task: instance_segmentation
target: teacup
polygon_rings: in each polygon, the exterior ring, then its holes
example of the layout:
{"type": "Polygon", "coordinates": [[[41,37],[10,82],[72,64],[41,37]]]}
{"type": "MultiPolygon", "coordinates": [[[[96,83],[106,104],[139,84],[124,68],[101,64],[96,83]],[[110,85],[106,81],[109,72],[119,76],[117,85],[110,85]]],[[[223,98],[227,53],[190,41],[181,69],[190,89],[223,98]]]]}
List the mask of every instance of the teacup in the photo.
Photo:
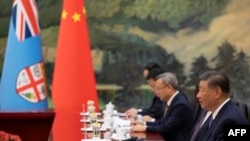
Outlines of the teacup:
{"type": "Polygon", "coordinates": [[[126,128],[121,127],[117,127],[119,128],[116,128],[116,137],[120,139],[125,139],[127,134],[127,132],[126,128]]]}
{"type": "Polygon", "coordinates": [[[103,123],[106,128],[111,128],[113,125],[113,121],[112,117],[104,117],[104,123],[103,123]]]}
{"type": "Polygon", "coordinates": [[[112,112],[109,112],[105,110],[106,111],[103,111],[104,116],[103,114],[104,118],[111,118],[113,116],[112,112]]]}

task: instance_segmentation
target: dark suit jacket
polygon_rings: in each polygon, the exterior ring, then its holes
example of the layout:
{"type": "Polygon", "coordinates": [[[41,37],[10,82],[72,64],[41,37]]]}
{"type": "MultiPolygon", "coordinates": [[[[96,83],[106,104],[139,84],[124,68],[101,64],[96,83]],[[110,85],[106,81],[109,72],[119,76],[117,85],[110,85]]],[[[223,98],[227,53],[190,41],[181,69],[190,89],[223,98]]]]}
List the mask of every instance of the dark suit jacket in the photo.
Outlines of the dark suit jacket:
{"type": "Polygon", "coordinates": [[[223,136],[223,127],[226,125],[230,125],[245,124],[249,124],[246,118],[236,105],[230,100],[223,106],[213,121],[210,127],[205,133],[206,134],[198,134],[201,136],[198,136],[197,141],[224,141],[223,136]]]}
{"type": "Polygon", "coordinates": [[[154,118],[156,119],[160,119],[162,117],[163,113],[164,102],[159,99],[159,98],[155,96],[153,99],[152,103],[150,107],[146,109],[144,109],[140,112],[137,114],[145,115],[149,115],[154,118]]]}
{"type": "Polygon", "coordinates": [[[185,141],[189,135],[192,129],[194,124],[193,111],[191,105],[188,100],[184,97],[182,93],[180,93],[175,96],[170,105],[165,117],[162,117],[161,119],[154,122],[146,122],[147,126],[146,131],[156,132],[161,133],[165,140],[170,141],[185,141]]]}
{"type": "MultiPolygon", "coordinates": [[[[187,140],[188,141],[190,141],[195,131],[196,130],[196,126],[199,126],[197,125],[201,126],[201,124],[203,121],[208,111],[206,110],[201,110],[200,116],[199,116],[197,120],[195,120],[196,122],[187,140]]],[[[193,140],[197,141],[199,137],[201,137],[208,129],[208,125],[209,123],[208,118],[205,123],[203,123],[202,127],[198,128],[197,128],[199,131],[197,132],[196,139],[193,140]]]]}

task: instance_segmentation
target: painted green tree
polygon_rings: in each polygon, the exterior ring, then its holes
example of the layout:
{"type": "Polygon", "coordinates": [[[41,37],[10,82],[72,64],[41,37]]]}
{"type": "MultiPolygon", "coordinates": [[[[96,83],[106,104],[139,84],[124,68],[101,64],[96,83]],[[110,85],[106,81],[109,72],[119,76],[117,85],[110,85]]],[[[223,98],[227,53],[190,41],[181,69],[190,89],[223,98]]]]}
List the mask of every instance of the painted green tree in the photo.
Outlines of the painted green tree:
{"type": "Polygon", "coordinates": [[[230,43],[226,41],[219,46],[218,47],[218,54],[211,60],[216,62],[215,67],[214,69],[223,72],[228,75],[229,78],[231,82],[231,95],[240,99],[244,101],[248,99],[249,97],[250,90],[248,87],[249,82],[250,84],[250,79],[246,76],[249,76],[250,71],[249,58],[242,50],[238,54],[236,51],[235,46],[234,46],[230,43]]]}
{"type": "Polygon", "coordinates": [[[194,59],[194,61],[192,63],[192,67],[190,72],[191,72],[189,76],[190,80],[188,81],[186,85],[189,86],[196,86],[199,82],[199,75],[205,72],[206,71],[212,69],[208,66],[208,62],[206,58],[202,55],[194,59]]]}
{"type": "Polygon", "coordinates": [[[128,0],[124,1],[118,0],[114,0],[111,2],[108,0],[101,0],[103,1],[95,0],[85,0],[86,4],[87,14],[91,22],[98,22],[101,24],[112,24],[112,19],[120,19],[115,22],[117,24],[130,24],[133,26],[138,26],[145,30],[156,31],[160,31],[161,29],[172,30],[176,30],[185,27],[191,27],[196,28],[202,25],[207,25],[215,17],[222,14],[223,9],[229,1],[227,0],[184,0],[186,1],[180,0],[128,0]]]}
{"type": "Polygon", "coordinates": [[[233,61],[232,65],[234,66],[233,70],[233,74],[234,74],[231,79],[232,88],[232,93],[234,96],[239,98],[245,100],[249,98],[250,90],[249,86],[250,82],[250,78],[246,76],[250,76],[250,69],[249,60],[249,56],[245,56],[247,55],[242,51],[238,52],[240,53],[237,53],[235,58],[233,61]]]}
{"type": "Polygon", "coordinates": [[[235,58],[234,59],[236,52],[235,47],[231,44],[229,42],[225,41],[222,45],[218,46],[218,54],[211,60],[215,62],[216,62],[215,67],[216,70],[219,70],[225,73],[230,77],[233,77],[234,74],[233,69],[234,68],[233,61],[235,58]]]}

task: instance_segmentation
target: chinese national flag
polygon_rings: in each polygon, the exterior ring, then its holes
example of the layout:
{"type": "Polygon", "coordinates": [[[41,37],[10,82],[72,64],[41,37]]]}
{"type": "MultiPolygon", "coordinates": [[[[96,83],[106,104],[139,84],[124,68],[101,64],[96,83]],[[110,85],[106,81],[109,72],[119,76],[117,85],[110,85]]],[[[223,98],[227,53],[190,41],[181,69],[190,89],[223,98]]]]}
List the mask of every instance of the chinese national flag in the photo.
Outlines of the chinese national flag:
{"type": "Polygon", "coordinates": [[[53,126],[53,141],[79,141],[83,138],[83,134],[81,132],[82,123],[80,123],[80,113],[83,109],[83,104],[86,104],[87,100],[91,100],[95,101],[95,106],[99,111],[97,93],[95,83],[94,72],[92,63],[91,58],[91,53],[89,40],[87,28],[87,24],[85,10],[83,3],[83,0],[64,0],[61,19],[56,57],[54,71],[52,87],[52,96],[55,106],[56,115],[55,120],[53,126]]]}

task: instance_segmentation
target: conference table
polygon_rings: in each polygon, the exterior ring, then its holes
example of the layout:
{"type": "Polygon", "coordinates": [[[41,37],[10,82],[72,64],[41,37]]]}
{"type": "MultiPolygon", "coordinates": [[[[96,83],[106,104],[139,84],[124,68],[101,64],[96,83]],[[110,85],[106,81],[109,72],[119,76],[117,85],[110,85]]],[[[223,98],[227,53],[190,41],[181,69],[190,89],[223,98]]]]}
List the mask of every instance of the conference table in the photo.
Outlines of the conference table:
{"type": "Polygon", "coordinates": [[[13,134],[18,135],[22,140],[23,141],[48,141],[55,115],[54,111],[50,109],[46,109],[48,110],[32,111],[8,111],[0,110],[0,131],[2,131],[13,134]]]}
{"type": "MultiPolygon", "coordinates": [[[[138,139],[135,141],[165,141],[163,137],[159,134],[161,133],[151,132],[131,132],[129,133],[130,137],[135,137],[138,139]]],[[[83,129],[86,129],[90,127],[89,123],[88,122],[84,122],[83,120],[80,121],[84,124],[83,125],[82,131],[84,138],[81,140],[84,141],[90,141],[87,139],[92,139],[92,131],[84,130],[83,129]]],[[[116,139],[114,139],[111,137],[113,132],[110,130],[101,130],[101,139],[103,139],[103,141],[116,141],[116,139]]],[[[99,118],[102,123],[101,119],[102,121],[102,117],[103,116],[99,117],[99,118]]],[[[83,113],[81,113],[81,116],[83,116],[83,113]]]]}
{"type": "MultiPolygon", "coordinates": [[[[132,137],[137,137],[137,141],[165,141],[162,136],[158,133],[152,132],[131,132],[130,135],[132,137]]],[[[109,131],[102,131],[101,134],[101,139],[106,139],[106,141],[116,141],[116,140],[111,138],[111,132],[109,131]]],[[[85,139],[91,139],[92,137],[92,132],[82,132],[84,136],[85,139]]],[[[81,140],[84,141],[84,139],[81,140]]]]}

